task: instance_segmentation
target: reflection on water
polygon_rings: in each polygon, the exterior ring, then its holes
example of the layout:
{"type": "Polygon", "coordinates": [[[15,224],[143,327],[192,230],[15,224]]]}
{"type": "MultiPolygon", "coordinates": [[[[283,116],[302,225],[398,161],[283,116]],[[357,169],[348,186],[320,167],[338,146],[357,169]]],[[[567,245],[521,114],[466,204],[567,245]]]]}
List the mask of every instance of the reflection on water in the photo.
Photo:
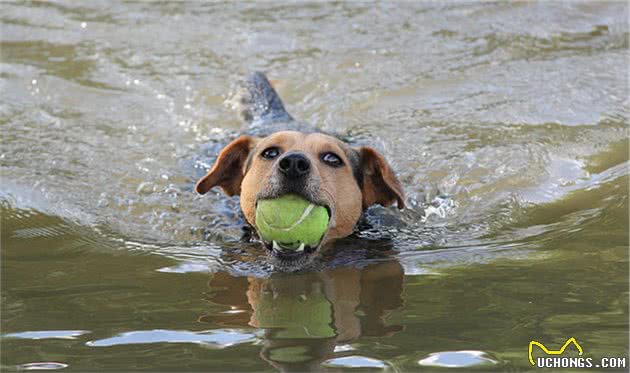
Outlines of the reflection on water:
{"type": "Polygon", "coordinates": [[[85,331],[79,330],[49,330],[47,331],[29,331],[17,333],[12,333],[3,335],[3,337],[8,338],[36,339],[48,339],[52,338],[61,339],[75,339],[80,336],[89,332],[85,331]]]}
{"type": "Polygon", "coordinates": [[[69,364],[65,364],[56,362],[35,362],[31,363],[21,364],[17,366],[17,370],[54,370],[67,368],[69,364]]]}
{"type": "Polygon", "coordinates": [[[344,357],[331,359],[327,361],[323,364],[324,367],[341,368],[381,369],[387,368],[387,365],[383,362],[379,360],[364,357],[360,356],[350,356],[344,357]]]}
{"type": "Polygon", "coordinates": [[[628,4],[621,2],[336,3],[84,2],[63,1],[3,3],[0,18],[0,168],[1,370],[68,369],[79,371],[224,371],[386,369],[405,371],[457,368],[499,371],[529,370],[527,346],[532,338],[553,346],[574,335],[590,358],[628,355],[628,203],[629,173],[628,4]],[[395,168],[409,198],[405,211],[376,207],[367,212],[361,230],[318,258],[312,271],[291,275],[274,273],[259,245],[242,242],[243,226],[238,200],[216,192],[200,197],[191,188],[241,126],[229,106],[238,80],[252,69],[269,73],[293,117],[380,149],[395,168]]]}
{"type": "Polygon", "coordinates": [[[87,342],[86,345],[94,347],[105,347],[118,345],[137,344],[164,343],[188,343],[201,344],[208,347],[221,348],[229,347],[241,343],[252,342],[255,336],[252,334],[240,332],[233,330],[217,330],[197,332],[168,330],[152,330],[150,331],[139,331],[123,333],[113,337],[87,342]]]}
{"type": "Polygon", "coordinates": [[[264,330],[263,345],[260,356],[278,369],[304,371],[315,370],[323,362],[343,352],[335,348],[351,343],[361,337],[387,337],[403,329],[400,325],[389,324],[386,320],[388,314],[402,306],[403,269],[397,261],[388,261],[361,269],[350,267],[334,269],[329,271],[293,274],[275,274],[268,278],[244,277],[234,277],[221,272],[215,274],[209,284],[211,291],[208,298],[211,302],[229,307],[228,311],[199,317],[200,322],[235,327],[250,326],[264,330]]]}
{"type": "Polygon", "coordinates": [[[444,352],[438,352],[430,354],[429,356],[419,361],[418,364],[425,366],[435,366],[449,368],[458,368],[469,367],[479,365],[496,364],[497,362],[487,357],[487,354],[481,351],[446,351],[444,352]]]}

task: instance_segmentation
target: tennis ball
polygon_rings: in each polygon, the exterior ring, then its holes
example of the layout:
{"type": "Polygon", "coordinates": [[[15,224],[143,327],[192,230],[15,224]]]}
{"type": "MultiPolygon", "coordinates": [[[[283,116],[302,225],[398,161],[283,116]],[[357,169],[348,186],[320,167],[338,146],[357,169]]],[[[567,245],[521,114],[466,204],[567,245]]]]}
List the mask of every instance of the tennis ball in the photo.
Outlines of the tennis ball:
{"type": "Polygon", "coordinates": [[[325,207],[316,205],[309,201],[296,195],[289,194],[273,199],[265,199],[258,201],[256,211],[255,224],[262,239],[269,242],[275,241],[283,247],[298,250],[303,250],[305,246],[316,247],[327,230],[329,219],[328,213],[325,207]]]}

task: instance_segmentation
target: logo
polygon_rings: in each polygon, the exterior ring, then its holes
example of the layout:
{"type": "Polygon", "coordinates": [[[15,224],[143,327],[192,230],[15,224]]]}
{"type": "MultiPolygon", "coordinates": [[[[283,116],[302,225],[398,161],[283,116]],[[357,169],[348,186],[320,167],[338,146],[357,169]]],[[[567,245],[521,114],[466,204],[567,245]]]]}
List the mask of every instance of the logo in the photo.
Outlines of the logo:
{"type": "Polygon", "coordinates": [[[583,350],[579,343],[578,343],[574,337],[569,338],[559,350],[549,350],[546,346],[539,342],[534,340],[530,341],[528,349],[528,354],[531,365],[536,366],[535,362],[532,355],[533,347],[535,345],[542,349],[542,351],[549,355],[561,355],[572,342],[576,347],[580,356],[583,354],[583,350]]]}
{"type": "Polygon", "coordinates": [[[590,357],[582,357],[583,353],[583,349],[574,337],[570,337],[558,350],[551,350],[541,343],[535,340],[531,340],[529,344],[528,351],[529,362],[534,366],[538,368],[618,368],[627,368],[627,357],[604,357],[597,359],[590,357]],[[572,343],[577,350],[579,357],[561,356],[572,343]],[[552,356],[534,358],[532,354],[534,346],[538,346],[545,354],[552,356]]]}

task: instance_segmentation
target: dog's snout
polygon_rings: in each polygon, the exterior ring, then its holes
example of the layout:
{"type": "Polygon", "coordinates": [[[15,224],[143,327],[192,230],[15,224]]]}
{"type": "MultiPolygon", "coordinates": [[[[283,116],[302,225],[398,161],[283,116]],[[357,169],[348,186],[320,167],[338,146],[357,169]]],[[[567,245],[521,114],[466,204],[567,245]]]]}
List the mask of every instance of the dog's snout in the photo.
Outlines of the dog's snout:
{"type": "Polygon", "coordinates": [[[279,171],[289,178],[294,179],[302,177],[306,175],[310,172],[311,165],[309,159],[301,153],[291,153],[287,154],[279,160],[278,167],[279,171]]]}

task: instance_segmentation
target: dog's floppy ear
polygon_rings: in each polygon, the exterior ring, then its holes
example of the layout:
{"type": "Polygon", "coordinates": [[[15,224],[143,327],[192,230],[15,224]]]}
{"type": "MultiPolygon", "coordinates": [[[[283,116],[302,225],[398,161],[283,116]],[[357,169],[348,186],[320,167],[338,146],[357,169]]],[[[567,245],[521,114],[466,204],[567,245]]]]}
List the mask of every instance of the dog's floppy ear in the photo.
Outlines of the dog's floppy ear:
{"type": "Polygon", "coordinates": [[[362,175],[362,188],[363,208],[365,209],[372,205],[377,204],[384,206],[389,206],[396,202],[399,209],[403,209],[405,205],[404,201],[405,199],[404,192],[399,181],[383,156],[374,149],[369,147],[362,147],[358,149],[359,157],[359,162],[362,175]]]}
{"type": "Polygon", "coordinates": [[[204,194],[217,185],[229,196],[240,195],[241,189],[241,184],[245,174],[244,166],[250,152],[258,140],[249,136],[241,136],[230,143],[221,151],[211,170],[197,182],[195,189],[199,194],[204,194]]]}

